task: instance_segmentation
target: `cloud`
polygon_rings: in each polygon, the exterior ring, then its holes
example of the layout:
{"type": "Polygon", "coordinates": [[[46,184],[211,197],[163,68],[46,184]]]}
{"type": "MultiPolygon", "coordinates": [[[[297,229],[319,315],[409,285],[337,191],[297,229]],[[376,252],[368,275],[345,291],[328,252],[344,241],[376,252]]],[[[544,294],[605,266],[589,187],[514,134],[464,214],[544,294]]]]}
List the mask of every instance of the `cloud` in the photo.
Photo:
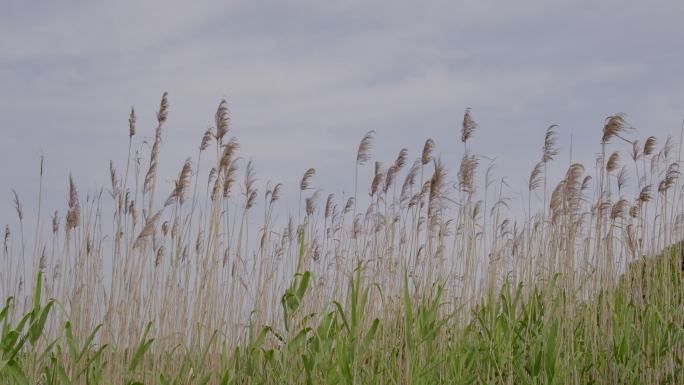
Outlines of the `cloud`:
{"type": "MultiPolygon", "coordinates": [[[[69,170],[84,189],[107,184],[108,159],[123,162],[127,148],[127,111],[133,104],[138,112],[141,137],[150,137],[160,93],[170,91],[171,112],[164,136],[162,171],[171,180],[187,155],[192,155],[222,96],[229,98],[234,132],[242,144],[242,155],[255,158],[261,183],[273,179],[294,185],[305,169],[318,167],[317,183],[336,192],[346,187],[353,176],[353,153],[361,136],[371,128],[378,132],[377,158],[391,159],[405,145],[416,155],[426,137],[433,137],[453,170],[460,155],[457,130],[463,109],[471,106],[480,126],[473,143],[478,152],[498,158],[500,173],[522,181],[536,161],[544,129],[551,123],[560,124],[565,149],[573,139],[573,156],[591,164],[604,116],[620,111],[627,112],[631,122],[645,133],[661,135],[677,131],[684,107],[684,96],[677,81],[684,54],[675,49],[684,30],[680,22],[683,7],[675,2],[624,5],[620,2],[487,2],[477,1],[391,2],[276,2],[270,3],[210,1],[199,4],[168,2],[54,2],[38,7],[18,2],[0,17],[0,128],[0,178],[28,197],[36,195],[38,157],[43,152],[47,160],[47,206],[62,207],[69,170]]],[[[0,193],[0,218],[11,222],[10,190],[0,193]]]]}

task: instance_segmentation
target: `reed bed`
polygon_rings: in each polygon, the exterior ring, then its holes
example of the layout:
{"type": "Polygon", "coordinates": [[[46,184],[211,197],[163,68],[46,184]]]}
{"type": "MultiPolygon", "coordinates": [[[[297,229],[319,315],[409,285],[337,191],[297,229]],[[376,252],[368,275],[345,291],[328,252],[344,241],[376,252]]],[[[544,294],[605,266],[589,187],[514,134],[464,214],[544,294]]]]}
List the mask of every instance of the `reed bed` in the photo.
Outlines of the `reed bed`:
{"type": "Polygon", "coordinates": [[[581,384],[684,384],[684,252],[682,248],[684,213],[679,167],[682,140],[642,138],[621,113],[597,124],[598,157],[589,167],[572,161],[563,175],[548,175],[559,154],[557,128],[551,125],[540,140],[539,163],[531,165],[526,198],[513,201],[505,181],[484,165],[469,141],[480,130],[469,108],[455,137],[462,141],[460,164],[449,167],[440,159],[434,139],[427,139],[418,155],[401,148],[395,158],[383,161],[373,159],[374,131],[366,133],[348,164],[355,177],[353,196],[325,195],[315,187],[316,169],[303,170],[301,179],[290,186],[298,195],[298,212],[284,213],[279,202],[286,185],[270,182],[259,184],[254,164],[241,156],[225,99],[217,108],[214,125],[198,137],[198,148],[180,166],[173,188],[166,192],[159,184],[159,157],[170,105],[164,93],[156,116],[151,147],[141,143],[135,110],[129,116],[127,157],[109,167],[111,185],[85,194],[71,177],[68,181],[68,205],[44,218],[39,197],[35,234],[25,234],[22,200],[13,192],[17,216],[6,228],[3,243],[0,383],[39,384],[581,384]],[[373,171],[371,181],[358,180],[366,167],[373,171]],[[524,208],[525,216],[512,216],[513,205],[524,208]]]}

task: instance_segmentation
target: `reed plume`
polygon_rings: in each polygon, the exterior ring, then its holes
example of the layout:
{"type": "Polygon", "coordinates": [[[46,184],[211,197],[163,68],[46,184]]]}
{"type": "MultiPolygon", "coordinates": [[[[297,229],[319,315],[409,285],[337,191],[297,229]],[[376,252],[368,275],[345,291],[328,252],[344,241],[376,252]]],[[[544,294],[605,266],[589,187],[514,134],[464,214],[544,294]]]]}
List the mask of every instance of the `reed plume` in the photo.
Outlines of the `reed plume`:
{"type": "Polygon", "coordinates": [[[617,137],[621,138],[620,134],[624,132],[628,127],[623,113],[618,113],[607,118],[603,130],[602,143],[608,143],[613,137],[617,137]]]}
{"type": "Polygon", "coordinates": [[[68,209],[66,221],[66,226],[67,230],[71,230],[75,228],[79,225],[80,217],[80,205],[77,191],[76,186],[71,175],[69,177],[69,190],[68,209]]]}
{"type": "Polygon", "coordinates": [[[205,151],[209,146],[211,142],[213,134],[211,128],[207,128],[203,136],[199,147],[200,151],[205,151]]]}
{"type": "Polygon", "coordinates": [[[13,202],[14,204],[15,210],[20,221],[23,220],[23,210],[17,193],[15,189],[11,189],[14,198],[13,202]]]}
{"type": "Polygon", "coordinates": [[[303,191],[309,189],[311,178],[315,175],[316,171],[314,168],[309,168],[304,174],[300,182],[300,190],[303,191]]]}
{"type": "Polygon", "coordinates": [[[542,150],[542,162],[547,163],[553,160],[555,156],[560,152],[557,146],[558,135],[556,129],[558,125],[552,125],[547,128],[544,139],[544,144],[542,150]]]}
{"type": "Polygon", "coordinates": [[[541,186],[544,169],[544,164],[542,160],[536,164],[531,173],[528,182],[528,190],[531,191],[537,190],[541,186]]]}
{"type": "Polygon", "coordinates": [[[426,165],[431,162],[432,158],[432,153],[434,149],[435,145],[435,141],[430,138],[428,139],[427,139],[423,147],[423,150],[421,156],[421,161],[422,165],[426,165]]]}
{"type": "Polygon", "coordinates": [[[136,116],[135,111],[133,107],[131,107],[131,111],[129,117],[129,136],[132,137],[136,134],[136,116]]]}
{"type": "Polygon", "coordinates": [[[143,228],[136,238],[133,245],[133,249],[137,249],[143,246],[148,238],[153,235],[156,230],[156,226],[158,221],[162,214],[162,209],[147,219],[147,220],[143,228]]]}
{"type": "Polygon", "coordinates": [[[370,130],[372,131],[368,131],[362,139],[358,147],[356,161],[357,165],[365,165],[371,158],[371,151],[373,146],[373,142],[375,134],[375,130],[370,130]]]}
{"type": "Polygon", "coordinates": [[[160,107],[158,113],[157,112],[157,117],[159,124],[163,124],[167,120],[168,114],[169,105],[168,104],[168,93],[164,92],[160,103],[160,107]]]}
{"type": "Polygon", "coordinates": [[[225,136],[228,132],[230,127],[229,128],[230,119],[228,109],[227,101],[223,98],[219,104],[219,105],[215,114],[215,122],[216,128],[215,137],[218,143],[220,144],[225,136]]]}
{"type": "Polygon", "coordinates": [[[471,108],[467,108],[465,111],[462,124],[461,133],[461,140],[465,145],[471,137],[478,126],[476,122],[473,119],[471,115],[471,108]]]}
{"type": "Polygon", "coordinates": [[[654,152],[656,144],[656,138],[653,136],[649,136],[646,140],[644,144],[643,151],[644,156],[648,156],[652,154],[654,152]]]}
{"type": "Polygon", "coordinates": [[[459,182],[459,186],[461,190],[469,193],[473,193],[475,175],[475,171],[479,163],[476,155],[470,154],[466,152],[463,156],[461,161],[459,170],[458,174],[459,182]]]}
{"type": "Polygon", "coordinates": [[[620,156],[618,151],[615,151],[610,155],[606,164],[606,170],[609,174],[615,170],[619,167],[619,164],[620,156]]]}

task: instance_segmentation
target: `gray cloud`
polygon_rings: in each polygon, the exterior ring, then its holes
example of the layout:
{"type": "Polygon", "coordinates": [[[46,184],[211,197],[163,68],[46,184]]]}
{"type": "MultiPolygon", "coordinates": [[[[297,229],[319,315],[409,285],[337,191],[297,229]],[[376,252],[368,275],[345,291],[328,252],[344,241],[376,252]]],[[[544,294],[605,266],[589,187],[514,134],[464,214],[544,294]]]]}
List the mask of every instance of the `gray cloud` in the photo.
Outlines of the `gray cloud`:
{"type": "Polygon", "coordinates": [[[255,158],[260,180],[286,181],[292,189],[307,167],[318,167],[317,184],[334,191],[349,188],[352,176],[355,144],[369,128],[378,131],[377,158],[389,160],[405,145],[416,155],[426,137],[433,137],[452,170],[461,154],[457,131],[463,110],[470,106],[480,125],[473,144],[478,153],[497,157],[498,173],[509,176],[517,187],[537,160],[544,129],[552,123],[559,124],[566,151],[572,134],[574,158],[591,165],[604,116],[623,110],[642,136],[677,134],[684,111],[681,74],[684,4],[673,1],[645,3],[613,1],[447,2],[277,2],[203,2],[197,5],[179,1],[149,2],[55,2],[39,6],[15,2],[0,17],[0,177],[8,187],[0,193],[0,214],[3,222],[13,222],[9,186],[17,187],[28,211],[36,200],[38,159],[42,151],[46,157],[46,206],[63,209],[67,174],[72,171],[82,189],[106,184],[108,161],[124,162],[127,146],[127,112],[132,104],[138,112],[141,135],[150,137],[158,101],[163,90],[170,93],[171,111],[164,139],[162,169],[170,181],[187,155],[192,155],[222,96],[230,100],[234,133],[242,142],[241,154],[255,158]]]}

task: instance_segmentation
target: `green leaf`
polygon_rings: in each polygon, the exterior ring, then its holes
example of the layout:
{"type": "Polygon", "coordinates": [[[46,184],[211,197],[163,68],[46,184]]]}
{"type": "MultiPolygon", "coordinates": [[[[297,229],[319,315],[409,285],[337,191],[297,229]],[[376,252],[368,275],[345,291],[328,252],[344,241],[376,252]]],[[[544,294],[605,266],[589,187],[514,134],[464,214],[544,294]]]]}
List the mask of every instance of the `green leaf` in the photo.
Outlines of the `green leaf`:
{"type": "Polygon", "coordinates": [[[379,326],[380,322],[378,318],[375,318],[370,327],[369,330],[364,338],[361,349],[361,354],[363,354],[368,348],[370,344],[374,338],[379,326]]]}
{"type": "Polygon", "coordinates": [[[297,298],[301,301],[301,300],[304,296],[309,285],[311,277],[311,272],[307,271],[306,270],[301,277],[301,282],[300,280],[299,286],[296,293],[297,298]]]}
{"type": "Polygon", "coordinates": [[[23,371],[16,361],[12,360],[9,360],[6,365],[4,370],[8,375],[14,379],[14,384],[25,385],[29,385],[28,379],[23,371]]]}
{"type": "Polygon", "coordinates": [[[72,383],[67,374],[64,368],[53,356],[52,359],[53,366],[55,367],[57,374],[57,376],[63,385],[71,385],[72,383]]]}
{"type": "Polygon", "coordinates": [[[70,358],[73,363],[77,363],[79,360],[79,355],[77,345],[74,338],[73,333],[71,322],[67,321],[65,324],[65,329],[66,341],[69,354],[70,358]]]}
{"type": "Polygon", "coordinates": [[[198,381],[198,385],[206,385],[211,379],[212,374],[210,373],[208,373],[198,381]]]}
{"type": "Polygon", "coordinates": [[[103,324],[98,324],[87,338],[85,342],[81,351],[78,356],[78,357],[79,362],[88,350],[89,351],[91,345],[97,333],[101,328],[103,324]]]}
{"type": "Polygon", "coordinates": [[[129,367],[129,372],[134,372],[139,365],[142,359],[145,354],[149,349],[154,339],[147,340],[147,336],[151,329],[153,323],[149,322],[146,327],[144,333],[138,346],[135,351],[129,367]]]}
{"type": "Polygon", "coordinates": [[[50,300],[45,307],[40,310],[40,314],[34,322],[30,325],[29,330],[29,341],[33,346],[42,334],[50,311],[53,305],[54,305],[54,301],[50,300]]]}
{"type": "Polygon", "coordinates": [[[293,350],[300,346],[305,339],[307,335],[311,330],[312,329],[307,327],[301,330],[288,344],[288,349],[293,350]]]}
{"type": "Polygon", "coordinates": [[[41,299],[42,285],[42,271],[39,271],[37,275],[36,286],[34,296],[34,311],[37,312],[40,308],[41,299]]]}
{"type": "Polygon", "coordinates": [[[345,314],[341,304],[337,301],[333,301],[333,304],[336,308],[342,320],[343,324],[343,325],[347,331],[347,332],[351,332],[351,330],[345,314]]]}

